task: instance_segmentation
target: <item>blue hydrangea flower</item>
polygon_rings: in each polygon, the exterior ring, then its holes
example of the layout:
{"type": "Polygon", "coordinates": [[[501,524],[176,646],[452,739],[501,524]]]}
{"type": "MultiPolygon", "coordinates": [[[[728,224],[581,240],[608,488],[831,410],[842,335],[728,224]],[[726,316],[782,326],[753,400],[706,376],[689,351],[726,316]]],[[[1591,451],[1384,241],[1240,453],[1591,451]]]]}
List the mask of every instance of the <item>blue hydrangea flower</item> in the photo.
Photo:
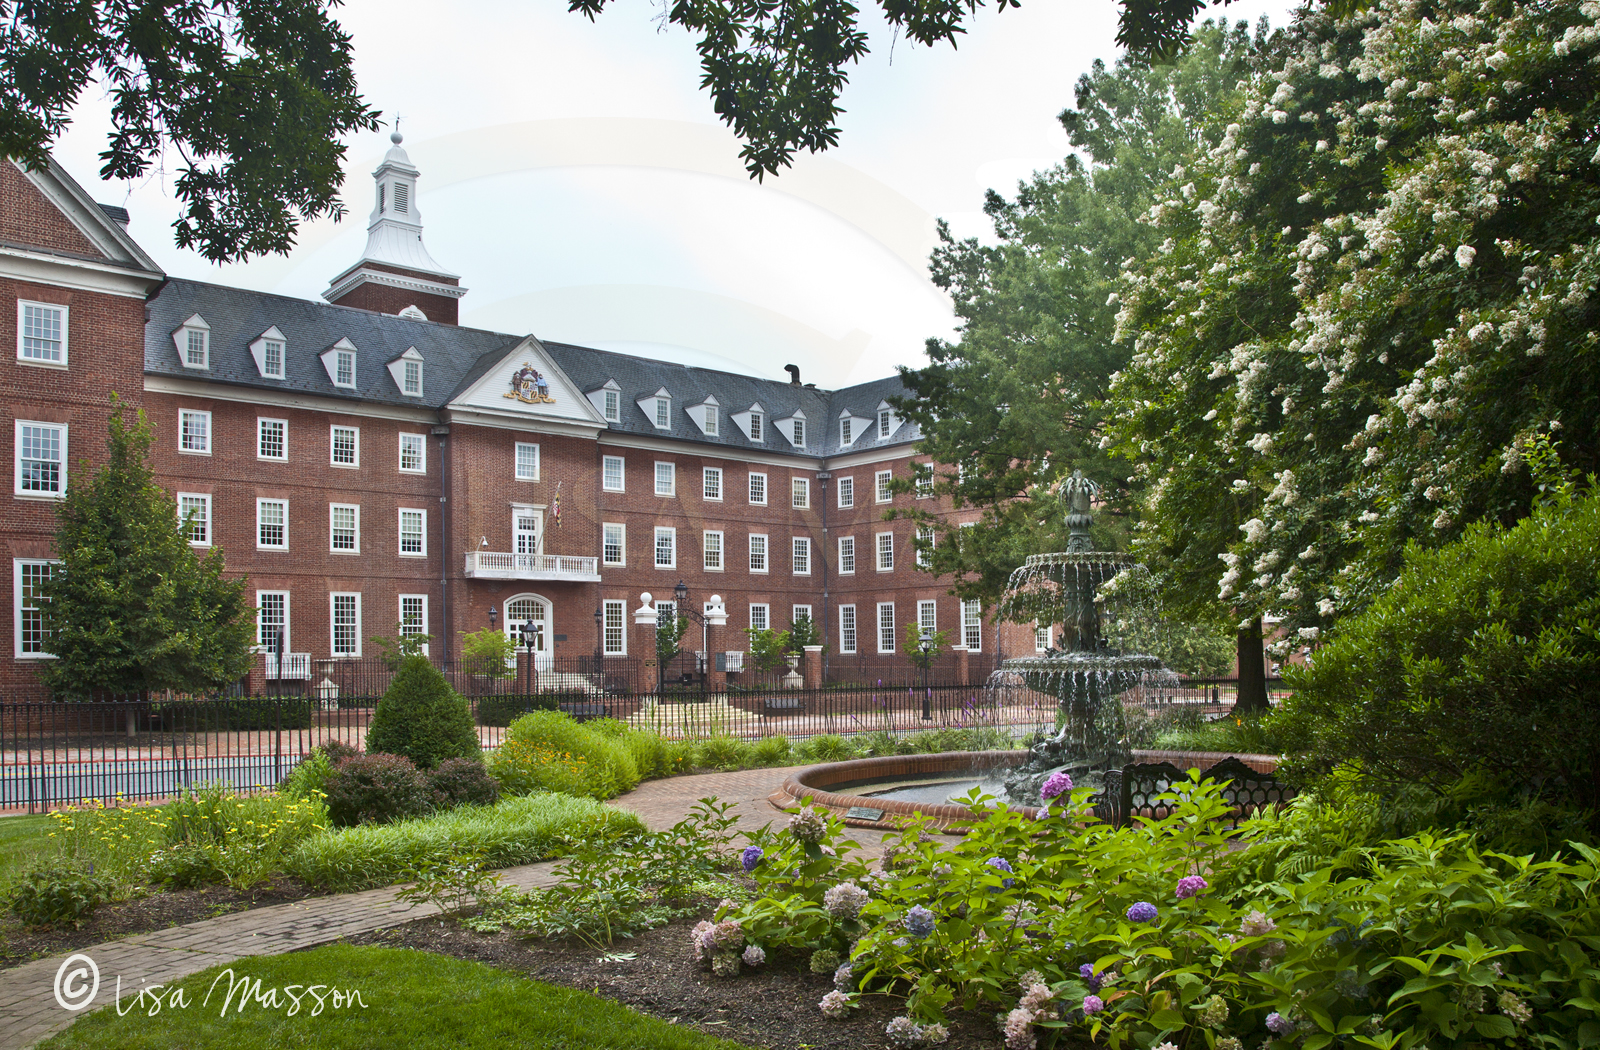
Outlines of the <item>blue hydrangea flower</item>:
{"type": "Polygon", "coordinates": [[[935,922],[935,916],[932,911],[920,905],[916,905],[909,909],[904,916],[903,924],[908,932],[919,939],[924,939],[931,935],[934,930],[935,922]]]}
{"type": "Polygon", "coordinates": [[[1095,971],[1093,965],[1086,963],[1080,966],[1079,971],[1091,993],[1097,993],[1103,985],[1103,977],[1095,971]]]}
{"type": "MultiPolygon", "coordinates": [[[[1009,874],[1013,872],[1013,868],[1005,859],[998,857],[993,857],[985,861],[986,865],[1009,874]]],[[[1002,885],[1008,888],[1014,885],[1015,880],[1012,878],[1003,878],[1002,885]]]]}
{"type": "Polygon", "coordinates": [[[760,847],[752,845],[743,850],[741,861],[743,869],[748,873],[753,871],[755,867],[759,865],[764,856],[764,850],[760,847]]]}
{"type": "Polygon", "coordinates": [[[1147,923],[1155,921],[1159,914],[1158,909],[1152,903],[1142,901],[1134,903],[1125,914],[1129,921],[1137,923],[1147,923]]]}

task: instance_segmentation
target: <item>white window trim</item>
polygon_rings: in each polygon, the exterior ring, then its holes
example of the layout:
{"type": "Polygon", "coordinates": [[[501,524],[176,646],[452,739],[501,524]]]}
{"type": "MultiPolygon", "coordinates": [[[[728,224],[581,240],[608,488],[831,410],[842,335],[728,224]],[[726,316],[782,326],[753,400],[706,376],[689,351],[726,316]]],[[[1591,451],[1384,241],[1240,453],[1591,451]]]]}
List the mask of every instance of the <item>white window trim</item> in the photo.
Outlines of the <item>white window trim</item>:
{"type": "Polygon", "coordinates": [[[286,419],[267,417],[257,417],[256,446],[256,458],[263,461],[274,462],[286,462],[288,458],[287,445],[287,434],[288,428],[286,419]],[[266,456],[261,453],[262,444],[261,440],[263,424],[274,423],[281,425],[283,438],[282,445],[284,453],[280,456],[266,456]]]}
{"type": "Polygon", "coordinates": [[[750,440],[754,443],[765,443],[766,428],[765,423],[765,413],[760,411],[751,411],[749,415],[750,440]]]}
{"type": "Polygon", "coordinates": [[[330,465],[336,468],[345,469],[360,469],[361,451],[360,428],[339,424],[330,424],[329,434],[330,438],[330,465]],[[334,434],[340,430],[346,430],[354,432],[354,463],[342,463],[334,460],[335,440],[334,434]]]}
{"type": "Polygon", "coordinates": [[[676,479],[675,462],[669,461],[654,461],[654,494],[661,498],[676,498],[676,479]],[[664,466],[668,468],[668,491],[662,491],[662,479],[661,468],[664,466]]]}
{"type": "Polygon", "coordinates": [[[29,653],[22,653],[22,627],[23,623],[22,610],[22,565],[54,565],[59,563],[57,559],[13,558],[14,595],[12,608],[13,616],[13,659],[21,661],[56,659],[55,655],[47,652],[29,653]]]}
{"type": "Polygon", "coordinates": [[[791,565],[792,575],[803,576],[812,576],[811,566],[813,557],[812,543],[809,537],[791,537],[791,565]],[[804,570],[794,567],[799,560],[794,556],[802,550],[802,545],[804,552],[804,562],[806,566],[804,570]]]}
{"type": "Polygon", "coordinates": [[[771,548],[768,534],[750,533],[749,538],[750,567],[748,571],[753,574],[769,574],[771,559],[771,548]],[[758,538],[761,542],[762,552],[762,565],[759,569],[754,565],[755,543],[758,538]]]}
{"type": "Polygon", "coordinates": [[[188,317],[173,334],[173,338],[180,365],[186,369],[197,370],[209,370],[210,362],[210,325],[197,313],[188,317]],[[199,364],[190,363],[188,355],[188,337],[190,332],[198,332],[202,335],[203,353],[203,362],[199,364]]]}
{"type": "Polygon", "coordinates": [[[290,654],[292,646],[292,636],[291,615],[292,599],[290,590],[256,590],[256,609],[258,613],[258,623],[256,633],[256,649],[265,652],[275,652],[275,647],[270,647],[260,641],[261,636],[260,632],[261,622],[259,618],[263,595],[282,595],[284,599],[283,605],[284,615],[283,632],[284,640],[283,651],[286,657],[290,654]]]}
{"type": "Polygon", "coordinates": [[[844,476],[837,479],[837,490],[836,504],[839,509],[846,509],[853,508],[855,502],[854,497],[854,491],[853,476],[844,476]],[[846,500],[846,492],[847,488],[850,497],[846,500]]]}
{"type": "Polygon", "coordinates": [[[67,424],[21,419],[16,419],[14,423],[13,469],[14,495],[19,498],[51,501],[64,499],[68,482],[68,465],[69,461],[68,446],[69,428],[67,424]],[[21,429],[25,426],[52,428],[60,431],[59,489],[55,492],[41,492],[22,489],[21,453],[22,443],[21,429]]]}
{"type": "Polygon", "coordinates": [[[398,471],[402,473],[422,475],[427,474],[427,436],[419,433],[400,432],[397,438],[398,471]],[[416,438],[420,448],[419,467],[415,468],[408,468],[404,466],[404,451],[407,438],[416,438]]]}
{"type": "Polygon", "coordinates": [[[723,530],[704,530],[702,535],[703,571],[724,573],[727,559],[726,538],[723,530]],[[709,552],[713,536],[716,540],[718,564],[713,567],[706,556],[709,552]]]}
{"type": "Polygon", "coordinates": [[[330,654],[335,658],[347,658],[358,659],[362,656],[363,633],[362,626],[363,616],[361,592],[329,592],[329,628],[330,654]],[[342,597],[355,597],[355,648],[353,652],[340,653],[337,649],[336,599],[342,597]]]}
{"type": "Polygon", "coordinates": [[[937,632],[937,612],[938,604],[936,600],[919,600],[917,607],[917,619],[919,630],[925,626],[930,632],[937,632]],[[932,613],[925,620],[924,613],[932,613]]]}
{"type": "Polygon", "coordinates": [[[810,483],[808,478],[791,478],[791,509],[810,509],[810,483]],[[798,497],[799,502],[795,502],[798,497]]]}
{"type": "Polygon", "coordinates": [[[514,443],[514,480],[536,482],[541,481],[542,464],[540,443],[524,442],[519,441],[514,443]],[[522,462],[522,452],[523,448],[531,448],[533,452],[533,472],[531,476],[520,473],[522,462]]]}
{"type": "Polygon", "coordinates": [[[747,483],[747,493],[750,505],[768,506],[769,489],[768,484],[768,475],[764,472],[751,471],[747,483]],[[756,477],[761,479],[762,498],[758,500],[754,498],[753,484],[756,477]]]}
{"type": "Polygon", "coordinates": [[[962,623],[962,640],[969,652],[981,652],[983,628],[981,603],[975,600],[962,602],[960,608],[962,623]],[[976,605],[976,622],[970,622],[969,615],[973,610],[976,605]],[[978,644],[972,645],[972,640],[975,635],[978,644]],[[975,628],[975,634],[970,633],[975,628]]]}
{"type": "Polygon", "coordinates": [[[602,416],[609,422],[620,422],[620,390],[605,390],[602,394],[602,416]]]}
{"type": "Polygon", "coordinates": [[[770,603],[750,603],[748,608],[749,624],[751,628],[770,630],[772,626],[770,603]],[[761,610],[763,614],[762,618],[764,622],[760,628],[757,627],[757,610],[761,610]]]}
{"type": "MultiPolygon", "coordinates": [[[[288,499],[270,498],[256,498],[256,549],[261,550],[283,551],[289,549],[289,503],[288,499]],[[283,544],[274,545],[262,544],[261,539],[262,517],[262,505],[268,503],[281,504],[283,508],[283,544]]],[[[330,520],[330,538],[331,536],[331,518],[330,520]]]]}
{"type": "Polygon", "coordinates": [[[32,300],[19,299],[17,307],[17,335],[16,354],[18,362],[28,366],[64,370],[69,367],[69,353],[70,311],[68,305],[32,300]],[[29,306],[61,311],[61,357],[59,361],[43,360],[23,356],[24,321],[25,308],[29,306]]]}
{"type": "Polygon", "coordinates": [[[718,467],[703,467],[702,476],[702,496],[703,500],[723,502],[725,489],[723,469],[718,467]],[[709,487],[706,483],[714,473],[716,477],[716,495],[707,494],[709,487]]]}
{"type": "Polygon", "coordinates": [[[888,487],[885,481],[892,482],[893,474],[892,470],[876,471],[874,478],[874,489],[875,503],[892,503],[893,493],[888,487]]]}
{"type": "Polygon", "coordinates": [[[937,538],[936,533],[932,526],[919,526],[916,531],[916,549],[915,562],[918,568],[931,568],[933,552],[937,538]]]}
{"type": "Polygon", "coordinates": [[[934,488],[935,478],[932,465],[925,463],[913,464],[915,484],[915,499],[929,499],[934,497],[934,488]]]}
{"type": "Polygon", "coordinates": [[[876,614],[874,627],[877,640],[877,650],[879,654],[894,654],[897,650],[897,644],[896,632],[899,626],[897,621],[893,602],[879,602],[876,607],[876,614]],[[885,648],[884,615],[885,608],[889,611],[888,635],[889,645],[885,648]]]}
{"type": "Polygon", "coordinates": [[[838,575],[852,575],[856,573],[857,555],[855,547],[855,536],[838,537],[837,543],[838,549],[838,575]],[[846,568],[846,561],[845,546],[848,542],[850,549],[848,557],[849,568],[846,568]]]}
{"type": "MultiPolygon", "coordinates": [[[[397,631],[402,637],[415,634],[430,635],[429,626],[430,613],[429,608],[428,595],[423,593],[403,593],[397,595],[397,631]],[[421,605],[420,622],[414,631],[405,632],[405,603],[407,599],[419,599],[421,605]]],[[[430,642],[423,642],[419,651],[425,656],[429,654],[430,642]]]]}
{"type": "Polygon", "coordinates": [[[272,326],[249,344],[249,349],[260,376],[265,379],[282,380],[286,377],[287,340],[276,326],[272,326]],[[280,344],[279,370],[275,373],[267,370],[266,345],[269,341],[280,344]]]}
{"type": "Polygon", "coordinates": [[[610,492],[625,492],[626,461],[624,456],[602,456],[602,490],[610,492]],[[610,487],[606,470],[607,462],[615,460],[618,468],[617,473],[618,485],[614,488],[610,487]]]}
{"type": "Polygon", "coordinates": [[[176,492],[178,518],[181,524],[185,517],[184,500],[188,499],[201,501],[204,511],[205,540],[201,541],[192,540],[185,534],[185,540],[191,547],[208,548],[214,544],[214,524],[212,518],[212,495],[208,493],[176,492]]]}
{"type": "Polygon", "coordinates": [[[839,606],[839,623],[840,653],[845,654],[857,654],[859,643],[859,624],[856,614],[856,606],[852,602],[839,606]],[[850,623],[848,629],[852,637],[847,645],[846,624],[846,611],[848,611],[850,623]]]}
{"type": "Polygon", "coordinates": [[[357,389],[359,382],[359,361],[357,355],[357,348],[347,338],[343,337],[321,354],[320,357],[330,381],[333,385],[342,389],[357,389]],[[340,352],[348,352],[351,356],[351,383],[340,383],[338,379],[338,360],[340,352]]]}
{"type": "Polygon", "coordinates": [[[894,572],[894,545],[892,532],[875,533],[874,544],[874,555],[876,571],[881,572],[894,572]],[[883,550],[883,537],[888,537],[889,542],[887,551],[883,550]],[[888,566],[883,564],[884,553],[888,553],[888,566]]]}
{"type": "Polygon", "coordinates": [[[426,508],[420,508],[398,507],[397,512],[397,552],[400,557],[407,558],[426,558],[428,554],[428,517],[426,508]],[[403,522],[406,513],[415,513],[421,515],[421,541],[422,549],[418,552],[407,552],[402,549],[404,537],[403,522]]]}
{"type": "Polygon", "coordinates": [[[676,556],[677,552],[676,533],[676,527],[664,527],[658,526],[654,528],[652,551],[652,564],[659,569],[677,569],[677,564],[676,556]],[[660,542],[664,534],[671,540],[670,546],[672,561],[668,563],[661,563],[660,558],[660,542]]]}
{"type": "Polygon", "coordinates": [[[341,555],[358,555],[361,551],[361,506],[357,504],[345,504],[329,503],[329,547],[330,553],[341,555]],[[333,517],[335,510],[341,508],[354,510],[354,547],[348,550],[335,548],[333,544],[334,521],[333,517]]]}
{"type": "Polygon", "coordinates": [[[615,522],[602,522],[602,535],[601,554],[602,564],[606,566],[625,566],[627,549],[626,534],[626,524],[615,522]],[[605,535],[606,529],[617,528],[619,535],[619,546],[620,559],[615,561],[606,560],[606,550],[605,535]]]}
{"type": "Polygon", "coordinates": [[[602,634],[601,643],[603,656],[626,656],[628,637],[628,604],[625,600],[603,600],[603,617],[601,627],[602,634]],[[608,624],[613,610],[617,611],[617,619],[620,626],[619,635],[621,642],[620,648],[614,649],[606,645],[608,624]]]}
{"type": "Polygon", "coordinates": [[[419,398],[424,397],[425,387],[425,361],[420,352],[413,346],[392,361],[387,366],[397,390],[402,397],[419,398]],[[417,376],[417,389],[413,392],[406,389],[405,379],[407,367],[415,365],[417,376]]]}
{"type": "Polygon", "coordinates": [[[179,454],[211,456],[212,452],[213,440],[213,416],[211,411],[179,408],[178,449],[179,454]],[[185,448],[183,444],[184,440],[184,421],[187,416],[203,417],[205,426],[205,447],[201,449],[185,448]]]}

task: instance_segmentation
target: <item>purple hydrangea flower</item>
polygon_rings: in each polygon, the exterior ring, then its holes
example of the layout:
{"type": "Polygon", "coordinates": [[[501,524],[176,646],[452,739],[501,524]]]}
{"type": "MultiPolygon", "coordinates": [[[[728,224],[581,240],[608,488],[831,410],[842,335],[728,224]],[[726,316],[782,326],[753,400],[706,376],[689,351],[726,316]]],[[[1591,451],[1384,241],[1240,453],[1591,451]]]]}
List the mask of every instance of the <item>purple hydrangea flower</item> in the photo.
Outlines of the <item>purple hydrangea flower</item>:
{"type": "Polygon", "coordinates": [[[1063,772],[1058,771],[1053,773],[1044,781],[1040,792],[1041,800],[1047,802],[1070,790],[1074,787],[1071,777],[1063,772]]]}
{"type": "Polygon", "coordinates": [[[1208,887],[1207,881],[1201,875],[1191,875],[1182,878],[1178,881],[1175,892],[1176,898],[1180,900],[1187,899],[1208,887]]]}
{"type": "Polygon", "coordinates": [[[748,873],[753,871],[755,867],[759,865],[764,856],[764,850],[758,846],[750,845],[743,851],[741,861],[743,869],[748,873]]]}
{"type": "Polygon", "coordinates": [[[932,911],[920,905],[916,905],[909,909],[904,916],[903,923],[908,932],[919,939],[924,939],[931,935],[934,930],[935,922],[935,916],[932,911]]]}
{"type": "Polygon", "coordinates": [[[1101,1012],[1104,1008],[1104,1002],[1097,996],[1092,994],[1085,997],[1083,1001],[1082,1008],[1085,1016],[1091,1016],[1096,1013],[1101,1012]]]}
{"type": "MultiPolygon", "coordinates": [[[[985,861],[986,865],[1009,874],[1013,872],[1013,868],[1005,859],[998,857],[993,857],[985,861]]],[[[1015,880],[1012,878],[1003,878],[1002,885],[1008,888],[1014,885],[1015,880]]]]}
{"type": "Polygon", "coordinates": [[[1292,1034],[1296,1029],[1296,1023],[1275,1011],[1268,1014],[1265,1021],[1266,1027],[1276,1035],[1285,1036],[1292,1034]]]}
{"type": "Polygon", "coordinates": [[[1102,976],[1096,972],[1091,964],[1085,963],[1079,969],[1080,974],[1086,983],[1091,993],[1096,993],[1101,989],[1103,982],[1102,976]]]}
{"type": "Polygon", "coordinates": [[[1155,905],[1144,901],[1134,903],[1125,913],[1129,921],[1137,923],[1148,923],[1156,920],[1159,913],[1155,905]]]}

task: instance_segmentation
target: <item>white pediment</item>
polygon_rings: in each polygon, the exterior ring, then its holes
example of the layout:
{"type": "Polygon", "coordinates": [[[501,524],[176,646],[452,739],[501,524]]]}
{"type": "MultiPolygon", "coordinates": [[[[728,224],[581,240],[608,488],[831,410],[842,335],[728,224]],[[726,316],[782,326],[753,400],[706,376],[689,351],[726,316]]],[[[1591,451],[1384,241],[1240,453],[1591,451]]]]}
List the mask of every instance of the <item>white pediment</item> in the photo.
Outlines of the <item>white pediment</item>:
{"type": "Polygon", "coordinates": [[[552,360],[535,338],[529,336],[501,358],[446,407],[454,409],[468,409],[504,415],[562,420],[603,426],[605,421],[590,400],[552,360]]]}

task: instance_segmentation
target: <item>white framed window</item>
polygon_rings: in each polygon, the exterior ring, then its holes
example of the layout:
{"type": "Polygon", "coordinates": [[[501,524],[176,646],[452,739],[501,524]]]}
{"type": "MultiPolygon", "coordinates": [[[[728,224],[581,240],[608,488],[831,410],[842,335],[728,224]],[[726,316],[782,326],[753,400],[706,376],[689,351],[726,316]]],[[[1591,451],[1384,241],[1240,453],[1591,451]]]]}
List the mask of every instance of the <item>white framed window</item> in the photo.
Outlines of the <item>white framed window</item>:
{"type": "Polygon", "coordinates": [[[625,492],[624,456],[603,456],[602,488],[606,491],[617,492],[625,492]]]}
{"type": "Polygon", "coordinates": [[[842,575],[855,573],[856,569],[855,540],[853,536],[838,538],[838,572],[842,575]]]}
{"type": "Polygon", "coordinates": [[[278,647],[278,635],[281,630],[283,636],[283,652],[287,655],[291,650],[290,633],[290,591],[257,591],[257,644],[264,650],[275,654],[278,647]]]}
{"type": "Polygon", "coordinates": [[[287,423],[285,419],[258,418],[258,440],[257,457],[262,460],[287,461],[287,448],[286,441],[287,423]]]}
{"type": "Polygon", "coordinates": [[[722,468],[710,467],[703,467],[703,499],[717,501],[722,501],[723,477],[722,468]]]}
{"type": "Polygon", "coordinates": [[[627,655],[625,618],[627,613],[627,602],[619,600],[604,600],[603,605],[603,655],[627,655]]]}
{"type": "Polygon", "coordinates": [[[334,352],[334,382],[336,386],[348,388],[356,387],[356,361],[355,352],[351,350],[339,349],[334,352]]]}
{"type": "Polygon", "coordinates": [[[60,424],[19,420],[15,420],[16,454],[15,495],[27,497],[59,498],[65,495],[68,427],[60,424]]]}
{"type": "Polygon", "coordinates": [[[670,429],[671,415],[671,397],[657,396],[655,403],[655,416],[654,425],[659,429],[670,429]]]}
{"type": "Polygon", "coordinates": [[[895,653],[897,641],[896,637],[895,608],[892,602],[877,604],[878,642],[878,653],[883,654],[895,653]]]}
{"type": "Polygon", "coordinates": [[[839,419],[840,437],[841,446],[847,446],[852,443],[853,418],[847,416],[839,419]]]}
{"type": "Polygon", "coordinates": [[[671,497],[675,495],[675,464],[671,462],[656,461],[654,465],[655,469],[655,483],[654,490],[656,496],[671,497]]]}
{"type": "Polygon", "coordinates": [[[186,522],[186,538],[191,546],[210,546],[212,542],[211,519],[211,497],[207,494],[181,493],[177,493],[177,511],[180,522],[186,522]]]}
{"type": "Polygon", "coordinates": [[[809,509],[809,493],[810,489],[809,480],[802,478],[791,478],[791,505],[793,509],[809,509]]]}
{"type": "Polygon", "coordinates": [[[262,373],[264,378],[271,378],[282,379],[284,375],[284,360],[285,344],[282,340],[264,339],[262,347],[263,358],[262,373]]]}
{"type": "Polygon", "coordinates": [[[179,451],[185,453],[211,455],[211,433],[212,413],[208,411],[190,410],[179,410],[179,451]]]}
{"type": "Polygon", "coordinates": [[[724,567],[723,555],[724,551],[724,533],[719,530],[703,531],[703,568],[707,571],[722,571],[724,567]]]}
{"type": "Polygon", "coordinates": [[[606,565],[622,566],[626,564],[626,526],[621,523],[603,523],[602,561],[606,565]]]}
{"type": "Polygon", "coordinates": [[[399,555],[407,557],[426,557],[426,509],[399,508],[398,512],[399,520],[399,555]]]}
{"type": "Polygon", "coordinates": [[[18,300],[18,334],[17,357],[22,363],[64,368],[68,364],[69,308],[64,305],[18,300]]]}
{"type": "Polygon", "coordinates": [[[357,658],[361,657],[361,593],[330,593],[331,614],[330,619],[332,655],[336,657],[357,658]]]}
{"type": "Polygon", "coordinates": [[[811,575],[811,539],[804,537],[792,537],[792,572],[796,575],[811,575]]]}
{"type": "Polygon", "coordinates": [[[810,621],[812,618],[812,606],[808,604],[797,604],[792,606],[791,613],[791,624],[799,623],[803,619],[810,621]]]}
{"type": "Polygon", "coordinates": [[[330,461],[332,465],[343,467],[359,467],[359,428],[336,425],[330,427],[330,461]]]}
{"type": "Polygon", "coordinates": [[[288,550],[287,528],[288,514],[288,501],[280,499],[256,499],[257,516],[257,548],[265,550],[288,550]]]}
{"type": "Polygon", "coordinates": [[[752,442],[764,442],[763,431],[764,419],[763,413],[758,411],[752,411],[750,414],[750,438],[752,442]]]}
{"type": "Polygon", "coordinates": [[[426,474],[426,452],[425,435],[416,433],[400,433],[398,438],[399,442],[399,472],[426,474]]]}
{"type": "Polygon", "coordinates": [[[842,509],[854,507],[854,497],[853,476],[844,476],[837,479],[837,491],[838,495],[837,506],[842,509]]]}
{"type": "Polygon", "coordinates": [[[878,434],[879,439],[887,439],[893,431],[893,415],[891,410],[887,408],[880,408],[877,414],[878,434]]]}
{"type": "Polygon", "coordinates": [[[892,471],[886,470],[876,472],[875,479],[876,502],[881,503],[891,502],[892,498],[890,483],[892,479],[892,471]]]}
{"type": "Polygon", "coordinates": [[[937,630],[937,600],[919,600],[918,605],[918,623],[919,629],[925,629],[932,632],[937,630]]]}
{"type": "Polygon", "coordinates": [[[766,573],[768,569],[767,559],[768,547],[768,536],[764,534],[750,534],[749,539],[749,571],[753,573],[766,573]]]}
{"type": "Polygon", "coordinates": [[[766,474],[761,472],[750,472],[749,477],[749,503],[753,505],[766,505],[767,501],[766,474]]]}
{"type": "Polygon", "coordinates": [[[767,630],[770,626],[770,606],[766,603],[752,603],[749,608],[749,615],[750,627],[757,630],[767,630]]]}
{"type": "Polygon", "coordinates": [[[853,603],[839,606],[840,652],[847,654],[853,654],[857,652],[857,631],[856,608],[853,603]]]}
{"type": "Polygon", "coordinates": [[[609,422],[620,422],[620,395],[618,390],[604,390],[603,395],[603,416],[609,422]]]}
{"type": "Polygon", "coordinates": [[[919,568],[931,568],[933,551],[935,543],[935,532],[932,526],[926,525],[918,525],[916,533],[916,563],[919,568]]]}
{"type": "Polygon", "coordinates": [[[894,567],[894,538],[893,533],[877,533],[876,537],[877,571],[881,572],[892,571],[894,567]]]}
{"type": "Polygon", "coordinates": [[[402,380],[401,387],[402,393],[408,396],[415,396],[419,397],[423,395],[423,362],[412,360],[402,360],[402,380]]]}
{"type": "Polygon", "coordinates": [[[982,646],[982,610],[981,603],[976,600],[962,602],[963,630],[963,643],[970,652],[981,652],[982,646]]]}
{"type": "Polygon", "coordinates": [[[540,537],[542,530],[542,513],[533,507],[514,507],[512,524],[514,541],[513,546],[515,554],[533,555],[541,553],[540,546],[540,537]]]}
{"type": "Polygon", "coordinates": [[[671,527],[656,527],[654,531],[654,563],[657,568],[676,568],[676,529],[671,527]]]}
{"type": "Polygon", "coordinates": [[[707,405],[703,407],[704,417],[704,433],[708,436],[718,436],[719,412],[715,405],[707,405]]]}
{"type": "Polygon", "coordinates": [[[536,481],[540,480],[540,445],[535,443],[515,442],[515,476],[516,480],[536,481]]]}
{"type": "Polygon", "coordinates": [[[670,625],[675,623],[678,617],[676,600],[658,600],[654,603],[656,611],[656,619],[658,628],[663,625],[670,625]]]}
{"type": "Polygon", "coordinates": [[[1036,621],[1035,632],[1035,646],[1036,652],[1044,652],[1050,647],[1051,635],[1051,629],[1049,625],[1039,625],[1036,621]]]}
{"type": "Polygon", "coordinates": [[[359,531],[360,505],[330,504],[330,550],[335,553],[360,553],[359,531]]]}
{"type": "Polygon", "coordinates": [[[918,464],[914,466],[915,478],[915,494],[917,499],[931,498],[934,493],[934,477],[931,465],[925,464],[918,464]]]}
{"type": "Polygon", "coordinates": [[[806,435],[805,430],[805,420],[796,418],[792,420],[793,436],[793,444],[798,448],[804,448],[806,435]]]}
{"type": "Polygon", "coordinates": [[[182,365],[187,368],[198,369],[209,369],[209,327],[197,315],[190,318],[175,336],[180,352],[182,365]]]}
{"type": "Polygon", "coordinates": [[[47,560],[14,559],[14,656],[18,659],[49,659],[54,657],[47,650],[48,636],[44,626],[43,605],[48,599],[42,595],[42,585],[52,577],[55,563],[47,560]]]}
{"type": "MultiPolygon", "coordinates": [[[[428,634],[428,596],[424,594],[401,594],[398,596],[399,606],[398,634],[402,637],[411,637],[428,634]]],[[[428,655],[428,643],[424,642],[421,647],[422,654],[428,655]]]]}

